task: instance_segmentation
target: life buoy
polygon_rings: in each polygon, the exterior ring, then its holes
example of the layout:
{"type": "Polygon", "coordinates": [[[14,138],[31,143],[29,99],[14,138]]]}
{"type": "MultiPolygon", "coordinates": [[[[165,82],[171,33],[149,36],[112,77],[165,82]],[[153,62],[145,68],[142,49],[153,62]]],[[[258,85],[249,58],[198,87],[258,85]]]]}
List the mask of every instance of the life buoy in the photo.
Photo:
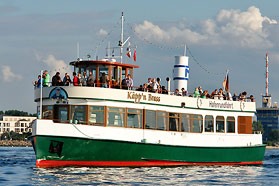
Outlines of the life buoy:
{"type": "Polygon", "coordinates": [[[198,98],[197,101],[197,106],[199,109],[202,105],[202,98],[198,98]]]}
{"type": "Polygon", "coordinates": [[[240,101],[240,108],[242,112],[245,108],[245,102],[244,101],[240,101]]]}

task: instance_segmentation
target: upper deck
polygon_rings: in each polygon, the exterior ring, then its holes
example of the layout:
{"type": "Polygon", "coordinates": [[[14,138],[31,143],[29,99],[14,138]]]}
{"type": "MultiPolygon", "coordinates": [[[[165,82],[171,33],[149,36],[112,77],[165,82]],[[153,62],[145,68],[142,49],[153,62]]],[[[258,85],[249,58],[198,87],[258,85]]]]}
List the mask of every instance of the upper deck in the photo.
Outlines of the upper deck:
{"type": "MultiPolygon", "coordinates": [[[[168,107],[174,108],[178,108],[213,111],[224,111],[233,112],[256,113],[256,106],[255,102],[221,100],[215,99],[197,98],[185,96],[180,96],[163,94],[150,92],[146,92],[134,90],[119,89],[111,88],[91,87],[81,86],[62,86],[58,87],[42,87],[43,95],[43,105],[53,105],[58,104],[57,99],[54,99],[51,94],[54,94],[54,91],[58,88],[65,92],[66,95],[61,103],[74,104],[82,103],[92,101],[97,102],[104,101],[113,102],[117,104],[121,107],[125,103],[130,103],[138,105],[148,105],[168,107]]],[[[40,97],[40,88],[35,88],[34,100],[39,103],[40,97]]]]}

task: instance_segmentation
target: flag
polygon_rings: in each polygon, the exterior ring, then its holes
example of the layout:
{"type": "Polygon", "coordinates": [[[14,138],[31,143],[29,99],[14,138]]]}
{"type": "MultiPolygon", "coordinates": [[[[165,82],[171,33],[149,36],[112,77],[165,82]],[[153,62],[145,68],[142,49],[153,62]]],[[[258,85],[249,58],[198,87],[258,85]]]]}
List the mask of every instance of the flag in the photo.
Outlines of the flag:
{"type": "Polygon", "coordinates": [[[228,73],[227,71],[225,78],[223,82],[223,89],[226,91],[230,90],[229,89],[229,78],[228,73]]]}
{"type": "Polygon", "coordinates": [[[114,48],[112,52],[112,57],[114,57],[114,48]]]}
{"type": "Polygon", "coordinates": [[[130,42],[128,43],[127,54],[126,54],[130,59],[131,57],[130,44],[130,42]]]}
{"type": "Polygon", "coordinates": [[[136,50],[135,48],[133,58],[135,62],[136,60],[136,50]]]}

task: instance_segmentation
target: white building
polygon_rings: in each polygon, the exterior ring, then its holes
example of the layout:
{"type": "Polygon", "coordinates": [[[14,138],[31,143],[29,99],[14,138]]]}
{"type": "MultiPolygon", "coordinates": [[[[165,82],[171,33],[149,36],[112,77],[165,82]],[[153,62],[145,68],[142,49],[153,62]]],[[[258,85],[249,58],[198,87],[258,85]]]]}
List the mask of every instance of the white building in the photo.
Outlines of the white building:
{"type": "Polygon", "coordinates": [[[32,132],[32,125],[31,127],[32,122],[36,119],[36,117],[20,116],[3,116],[2,121],[0,121],[0,135],[4,133],[5,132],[9,132],[13,131],[20,134],[28,132],[32,132]]]}

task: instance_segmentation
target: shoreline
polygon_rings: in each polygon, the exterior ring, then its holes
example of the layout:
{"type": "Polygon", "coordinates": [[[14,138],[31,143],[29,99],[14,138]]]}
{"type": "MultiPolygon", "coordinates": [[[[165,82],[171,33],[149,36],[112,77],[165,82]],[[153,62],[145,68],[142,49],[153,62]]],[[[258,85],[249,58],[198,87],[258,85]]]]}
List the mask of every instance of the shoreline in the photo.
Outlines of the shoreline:
{"type": "Polygon", "coordinates": [[[26,141],[12,140],[0,140],[0,147],[32,147],[32,145],[30,141],[26,141]]]}
{"type": "Polygon", "coordinates": [[[266,146],[266,149],[279,149],[279,146],[266,146]]]}

